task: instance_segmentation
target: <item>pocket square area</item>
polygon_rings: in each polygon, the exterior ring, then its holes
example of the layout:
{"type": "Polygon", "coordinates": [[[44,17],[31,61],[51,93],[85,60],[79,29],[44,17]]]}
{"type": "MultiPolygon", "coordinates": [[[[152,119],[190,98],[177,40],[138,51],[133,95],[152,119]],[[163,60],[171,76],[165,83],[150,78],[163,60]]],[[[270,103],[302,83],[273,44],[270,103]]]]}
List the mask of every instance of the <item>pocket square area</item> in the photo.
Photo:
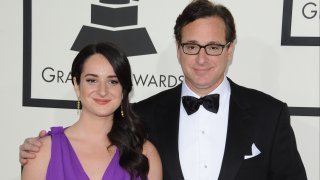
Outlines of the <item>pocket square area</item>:
{"type": "Polygon", "coordinates": [[[262,152],[256,147],[257,146],[253,143],[251,147],[251,153],[252,151],[251,155],[246,155],[245,154],[244,159],[249,159],[254,157],[260,154],[262,152]]]}

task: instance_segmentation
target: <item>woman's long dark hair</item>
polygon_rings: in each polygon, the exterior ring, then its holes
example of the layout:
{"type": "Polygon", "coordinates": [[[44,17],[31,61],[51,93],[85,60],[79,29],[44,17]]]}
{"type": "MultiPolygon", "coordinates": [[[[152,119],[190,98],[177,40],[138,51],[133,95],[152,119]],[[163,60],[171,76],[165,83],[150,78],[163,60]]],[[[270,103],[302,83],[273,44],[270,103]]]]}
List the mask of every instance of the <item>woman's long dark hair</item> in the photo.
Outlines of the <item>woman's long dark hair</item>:
{"type": "Polygon", "coordinates": [[[132,88],[131,69],[126,54],[113,44],[105,42],[106,43],[100,43],[88,45],[80,51],[73,61],[71,73],[72,79],[75,77],[78,84],[80,84],[80,78],[85,61],[91,56],[95,54],[101,54],[109,61],[123,89],[123,98],[120,106],[114,113],[113,126],[107,136],[111,142],[111,145],[115,145],[120,151],[120,166],[127,170],[130,174],[132,179],[139,177],[144,180],[147,178],[147,174],[149,170],[148,158],[142,154],[143,147],[146,137],[145,130],[141,122],[134,113],[129,102],[129,93],[131,92],[132,88]],[[121,107],[123,112],[124,118],[121,114],[121,107]]]}

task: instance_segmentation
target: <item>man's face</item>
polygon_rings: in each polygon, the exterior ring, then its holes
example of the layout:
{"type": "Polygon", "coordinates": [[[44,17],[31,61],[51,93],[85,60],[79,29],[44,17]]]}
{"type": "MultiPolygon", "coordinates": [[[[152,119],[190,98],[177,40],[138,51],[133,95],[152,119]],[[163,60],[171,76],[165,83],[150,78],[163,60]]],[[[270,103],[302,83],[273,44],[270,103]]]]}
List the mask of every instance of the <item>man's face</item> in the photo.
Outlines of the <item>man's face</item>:
{"type": "MultiPolygon", "coordinates": [[[[185,77],[185,81],[190,89],[200,96],[206,95],[215,89],[223,80],[225,72],[226,71],[229,59],[231,59],[234,47],[233,43],[223,49],[222,54],[217,56],[213,56],[207,55],[204,48],[201,48],[199,54],[195,55],[189,55],[184,53],[181,46],[177,42],[177,56],[185,77]]],[[[209,44],[218,44],[223,45],[227,44],[226,40],[225,27],[224,21],[218,17],[214,16],[212,17],[200,18],[188,24],[182,28],[182,38],[181,43],[193,43],[198,44],[203,46],[209,44]]]]}

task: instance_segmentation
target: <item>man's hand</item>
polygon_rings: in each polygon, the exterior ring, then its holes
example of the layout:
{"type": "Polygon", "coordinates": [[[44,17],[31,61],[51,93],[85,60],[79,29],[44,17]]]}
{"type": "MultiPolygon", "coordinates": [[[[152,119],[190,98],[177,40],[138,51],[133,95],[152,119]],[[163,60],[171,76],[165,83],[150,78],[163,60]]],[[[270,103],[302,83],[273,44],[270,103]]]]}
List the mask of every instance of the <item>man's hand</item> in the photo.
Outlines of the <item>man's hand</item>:
{"type": "Polygon", "coordinates": [[[32,159],[36,157],[35,153],[39,151],[42,145],[40,141],[39,142],[39,138],[46,136],[46,132],[47,131],[43,130],[39,133],[38,137],[29,138],[25,139],[24,143],[19,147],[19,160],[22,166],[28,163],[28,159],[32,159]]]}

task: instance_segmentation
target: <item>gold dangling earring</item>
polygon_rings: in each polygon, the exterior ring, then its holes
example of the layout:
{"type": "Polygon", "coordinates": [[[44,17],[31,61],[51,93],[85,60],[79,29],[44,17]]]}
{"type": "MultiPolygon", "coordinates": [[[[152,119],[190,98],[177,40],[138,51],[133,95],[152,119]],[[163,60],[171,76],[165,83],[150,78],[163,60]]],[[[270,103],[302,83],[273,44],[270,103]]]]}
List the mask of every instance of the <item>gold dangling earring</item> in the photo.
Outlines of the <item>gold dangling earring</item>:
{"type": "Polygon", "coordinates": [[[124,114],[122,104],[121,107],[121,115],[124,119],[124,114]]]}
{"type": "Polygon", "coordinates": [[[81,104],[79,99],[77,102],[77,112],[78,116],[80,112],[80,106],[81,104]]]}

